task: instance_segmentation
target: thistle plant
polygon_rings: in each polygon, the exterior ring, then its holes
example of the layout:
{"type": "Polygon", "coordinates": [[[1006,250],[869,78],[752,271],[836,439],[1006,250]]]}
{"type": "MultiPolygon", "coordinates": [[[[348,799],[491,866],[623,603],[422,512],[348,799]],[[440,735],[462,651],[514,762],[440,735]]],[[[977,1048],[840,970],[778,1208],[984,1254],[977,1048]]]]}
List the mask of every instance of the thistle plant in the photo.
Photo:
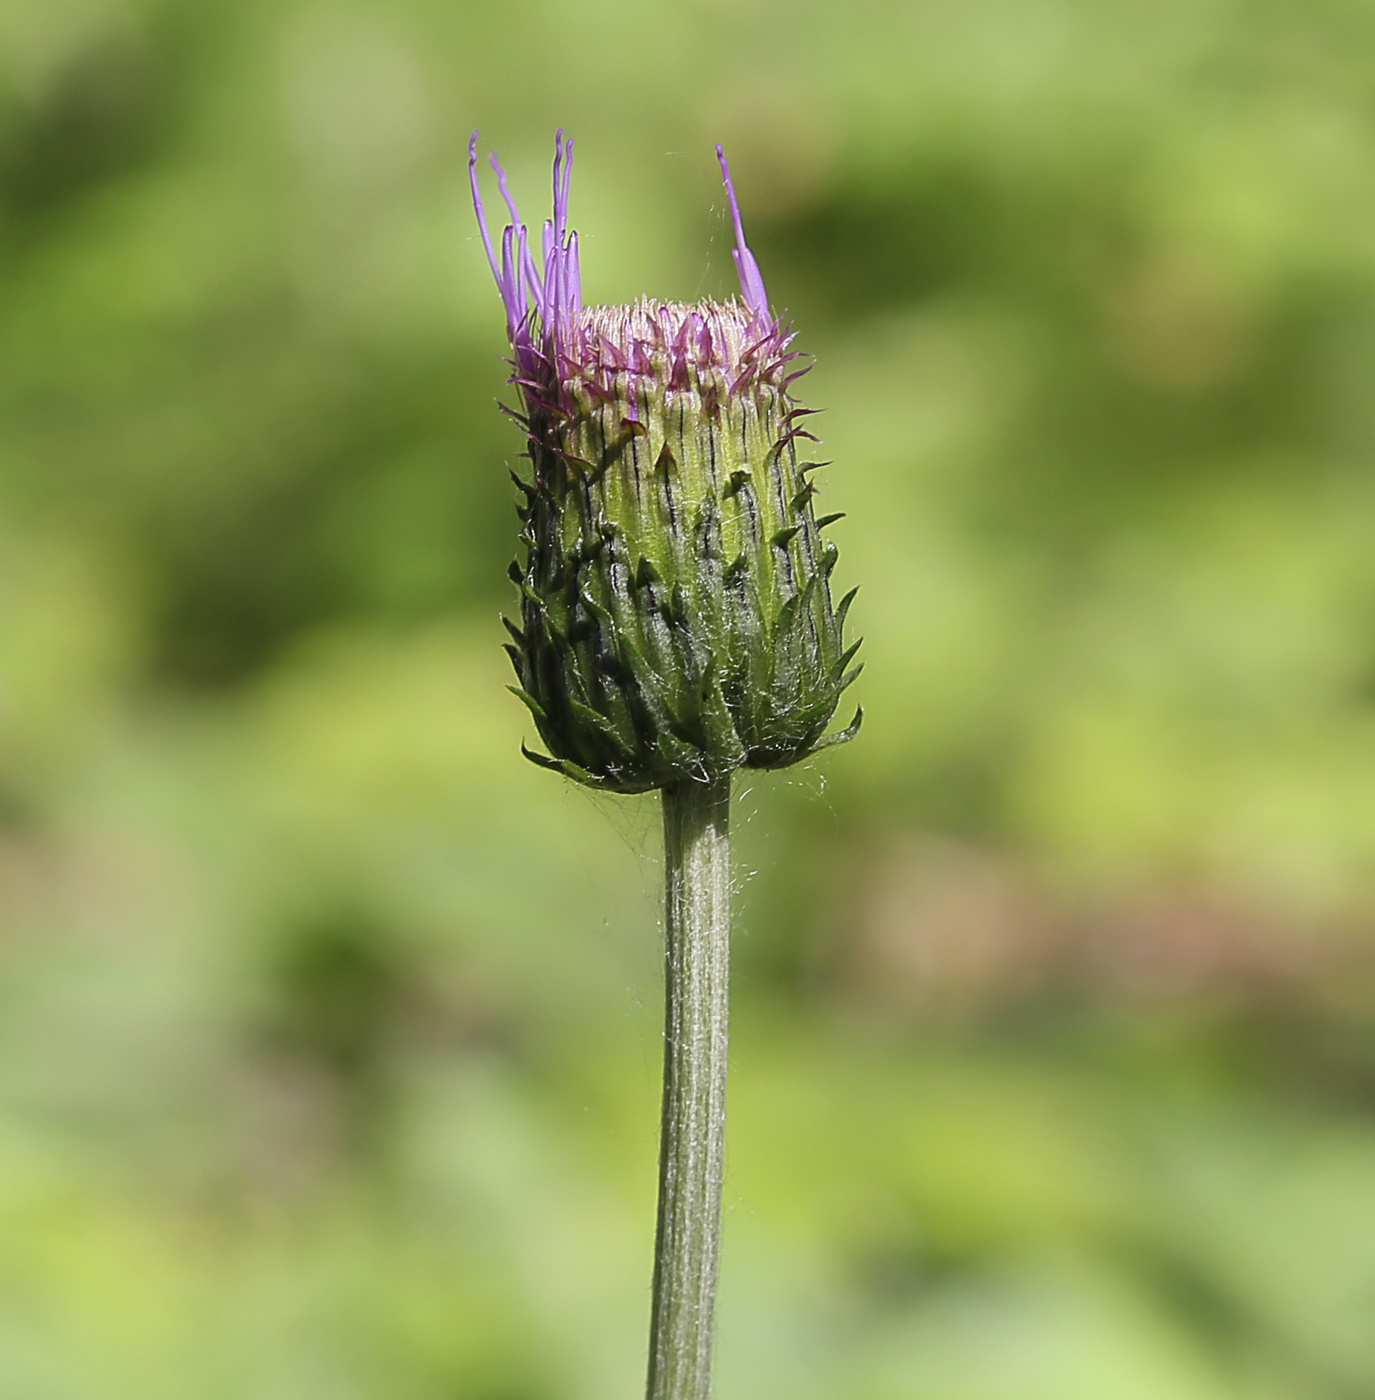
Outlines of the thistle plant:
{"type": "Polygon", "coordinates": [[[666,885],[666,1036],[659,1200],[647,1394],[650,1400],[705,1400],[709,1395],[724,1140],[730,911],[729,812],[732,776],[739,768],[782,768],[855,736],[862,715],[838,733],[825,732],[843,692],[859,672],[842,632],[853,591],[835,605],[828,584],[838,553],[822,532],[840,516],[815,514],[817,460],[802,460],[801,445],[815,442],[793,388],[811,363],[793,349],[793,332],[771,313],[760,269],[747,243],[726,156],[717,148],[734,228],[740,299],[687,304],[642,298],[629,306],[583,306],[577,236],[568,226],[573,143],[556,140],[552,218],[544,224],[538,261],[500,165],[491,160],[510,219],[496,245],[488,227],[478,180],[476,132],[468,151],[472,193],[483,244],[505,307],[519,407],[506,410],[526,433],[529,475],[516,474],[524,556],[510,571],[520,595],[520,623],[506,620],[519,697],[531,713],[547,754],[523,750],[532,761],[591,787],[618,794],[662,790],[666,885]]]}

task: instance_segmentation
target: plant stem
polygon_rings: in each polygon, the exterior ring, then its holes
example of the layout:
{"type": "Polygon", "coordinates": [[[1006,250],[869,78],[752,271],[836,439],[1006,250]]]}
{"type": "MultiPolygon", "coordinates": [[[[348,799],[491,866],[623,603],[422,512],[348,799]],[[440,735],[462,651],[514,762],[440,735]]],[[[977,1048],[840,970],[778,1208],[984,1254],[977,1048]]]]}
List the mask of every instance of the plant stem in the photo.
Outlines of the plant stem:
{"type": "Polygon", "coordinates": [[[730,909],[729,811],[731,779],[727,777],[711,784],[687,783],[663,790],[666,891],[666,1022],[659,1194],[647,1393],[648,1400],[708,1400],[711,1390],[711,1366],[723,1172],[727,1057],[730,909]]]}

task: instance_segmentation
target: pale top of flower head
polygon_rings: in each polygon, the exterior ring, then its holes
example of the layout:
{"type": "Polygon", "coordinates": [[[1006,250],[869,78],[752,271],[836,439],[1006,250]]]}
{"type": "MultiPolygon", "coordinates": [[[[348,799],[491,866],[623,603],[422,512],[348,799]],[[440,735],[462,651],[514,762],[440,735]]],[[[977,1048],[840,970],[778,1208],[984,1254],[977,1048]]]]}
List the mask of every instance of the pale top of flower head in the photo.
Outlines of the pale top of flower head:
{"type": "Polygon", "coordinates": [[[793,336],[771,316],[760,266],[746,243],[737,196],[722,146],[716,147],[736,235],[733,255],[744,303],[673,303],[642,299],[630,306],[582,307],[578,235],[568,229],[573,142],[557,132],[553,182],[553,216],[543,227],[541,267],[531,251],[529,235],[495,154],[490,159],[512,222],[502,232],[499,259],[486,220],[477,173],[477,132],[469,146],[470,185],[481,236],[506,311],[509,337],[515,353],[516,384],[537,393],[576,379],[594,394],[608,395],[638,377],[653,377],[666,388],[687,388],[691,377],[720,369],[725,393],[736,393],[745,383],[764,378],[783,388],[804,370],[782,375],[782,368],[798,356],[787,351],[793,336]]]}
{"type": "Polygon", "coordinates": [[[793,337],[769,320],[762,327],[759,313],[741,302],[703,301],[689,304],[642,298],[632,304],[582,308],[580,319],[582,346],[578,365],[579,385],[595,399],[627,398],[627,418],[635,420],[638,391],[652,386],[662,390],[704,392],[713,399],[735,395],[750,383],[764,383],[783,390],[811,365],[783,373],[800,354],[788,350],[793,337]]]}

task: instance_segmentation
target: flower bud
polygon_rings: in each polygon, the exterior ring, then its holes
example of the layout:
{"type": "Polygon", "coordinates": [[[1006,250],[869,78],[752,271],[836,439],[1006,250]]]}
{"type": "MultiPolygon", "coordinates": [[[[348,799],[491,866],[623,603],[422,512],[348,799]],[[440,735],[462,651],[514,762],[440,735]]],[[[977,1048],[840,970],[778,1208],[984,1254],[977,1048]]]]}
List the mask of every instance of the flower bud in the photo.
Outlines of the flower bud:
{"type": "Polygon", "coordinates": [[[581,306],[577,235],[566,228],[573,145],[559,134],[554,170],[554,217],[544,227],[541,270],[495,157],[492,162],[511,215],[497,255],[486,225],[476,172],[476,133],[470,148],[470,173],[479,226],[507,313],[513,367],[532,470],[520,487],[525,561],[511,567],[521,598],[521,626],[508,622],[518,695],[530,709],[551,757],[525,752],[535,761],[597,788],[624,793],[721,778],[741,767],[777,769],[855,735],[861,715],[843,732],[824,735],[842,692],[858,674],[841,632],[853,592],[833,607],[828,581],[838,553],[820,532],[839,516],[816,517],[814,471],[825,463],[800,459],[799,443],[815,442],[791,388],[804,371],[788,330],[771,315],[760,271],[746,243],[726,160],[718,148],[735,227],[742,300],[688,304],[642,299],[630,306],[581,306]]]}

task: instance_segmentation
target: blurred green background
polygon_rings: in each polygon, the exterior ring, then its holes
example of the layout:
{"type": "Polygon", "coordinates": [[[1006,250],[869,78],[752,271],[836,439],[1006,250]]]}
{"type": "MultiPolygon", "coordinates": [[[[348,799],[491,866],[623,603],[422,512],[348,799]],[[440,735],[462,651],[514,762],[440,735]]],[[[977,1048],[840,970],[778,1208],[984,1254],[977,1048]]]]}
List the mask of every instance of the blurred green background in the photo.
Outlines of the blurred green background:
{"type": "Polygon", "coordinates": [[[823,483],[866,642],[861,740],[814,765],[740,783],[736,1026],[719,1376],[720,1400],[1367,1400],[1375,1395],[1375,7],[1366,0],[800,0],[606,0],[497,6],[466,0],[4,0],[0,5],[0,1398],[28,1400],[605,1400],[639,1392],[647,1314],[659,1063],[658,844],[655,801],[597,799],[523,763],[524,710],[503,690],[517,432],[501,418],[503,323],[466,200],[465,142],[473,126],[502,154],[531,221],[544,217],[555,127],[578,138],[574,199],[590,302],[725,294],[734,282],[712,143],[726,142],[769,289],[818,361],[803,387],[834,463],[823,483]]]}

